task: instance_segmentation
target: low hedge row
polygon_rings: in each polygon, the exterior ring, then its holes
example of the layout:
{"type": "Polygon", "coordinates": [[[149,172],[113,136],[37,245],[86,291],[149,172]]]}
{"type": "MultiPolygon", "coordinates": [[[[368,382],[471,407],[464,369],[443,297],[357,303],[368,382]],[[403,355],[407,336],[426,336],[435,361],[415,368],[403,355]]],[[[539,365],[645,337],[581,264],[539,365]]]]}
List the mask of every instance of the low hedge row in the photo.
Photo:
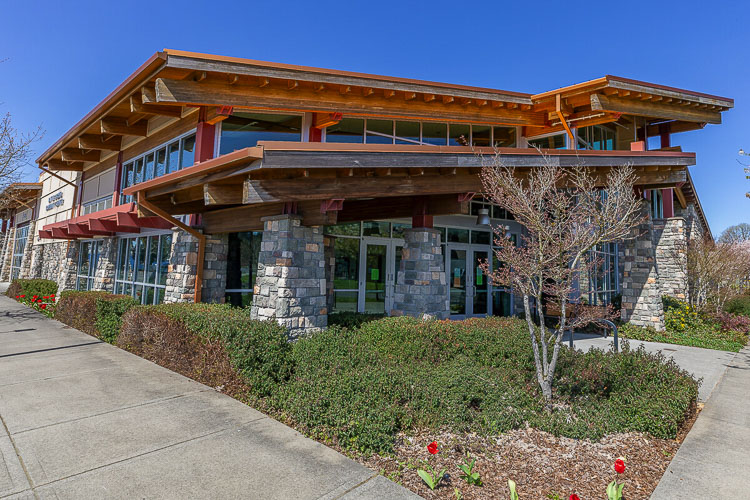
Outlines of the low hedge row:
{"type": "Polygon", "coordinates": [[[122,315],[137,304],[136,300],[130,296],[122,295],[115,295],[102,291],[63,291],[56,306],[55,318],[60,321],[84,332],[110,343],[114,343],[120,331],[122,315]]]}
{"type": "Polygon", "coordinates": [[[27,298],[36,295],[40,297],[56,294],[58,287],[56,281],[41,279],[15,279],[10,284],[6,292],[6,296],[14,299],[18,296],[25,295],[27,298]]]}
{"type": "Polygon", "coordinates": [[[289,378],[292,372],[289,355],[291,348],[285,330],[275,322],[251,320],[247,309],[234,308],[228,305],[179,303],[136,307],[125,313],[117,345],[172,368],[185,375],[213,386],[222,385],[219,379],[226,378],[231,383],[227,368],[229,364],[239,378],[248,385],[253,394],[264,397],[289,378]]]}

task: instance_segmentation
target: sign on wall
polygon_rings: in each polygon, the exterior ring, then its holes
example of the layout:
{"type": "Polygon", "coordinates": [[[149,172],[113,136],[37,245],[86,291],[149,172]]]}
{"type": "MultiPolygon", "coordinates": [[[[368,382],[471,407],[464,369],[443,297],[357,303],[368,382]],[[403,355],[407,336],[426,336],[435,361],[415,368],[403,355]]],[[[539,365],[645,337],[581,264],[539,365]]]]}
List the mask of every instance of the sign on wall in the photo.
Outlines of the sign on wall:
{"type": "Polygon", "coordinates": [[[32,210],[29,208],[17,213],[16,216],[15,221],[16,225],[24,223],[32,219],[32,210]]]}
{"type": "Polygon", "coordinates": [[[64,203],[64,199],[62,191],[60,191],[48,197],[48,203],[46,206],[46,210],[49,211],[53,210],[55,208],[62,206],[64,203]]]}

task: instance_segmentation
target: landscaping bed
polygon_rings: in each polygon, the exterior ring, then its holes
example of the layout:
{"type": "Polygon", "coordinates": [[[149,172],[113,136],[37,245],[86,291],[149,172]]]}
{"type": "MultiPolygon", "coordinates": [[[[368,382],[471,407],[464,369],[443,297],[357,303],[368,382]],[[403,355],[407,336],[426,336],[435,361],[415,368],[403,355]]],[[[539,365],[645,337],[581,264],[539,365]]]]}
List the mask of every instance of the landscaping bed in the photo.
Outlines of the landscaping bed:
{"type": "MultiPolygon", "coordinates": [[[[671,360],[623,345],[622,353],[561,351],[553,405],[547,406],[535,381],[534,363],[525,323],[511,318],[486,318],[457,321],[422,321],[411,318],[340,317],[333,321],[342,324],[290,344],[283,329],[275,323],[250,320],[249,310],[209,304],[169,304],[128,307],[114,344],[235,397],[368,466],[427,498],[454,498],[454,487],[466,498],[508,498],[507,479],[516,480],[521,498],[565,498],[575,492],[582,498],[603,498],[606,484],[616,477],[611,464],[619,455],[628,458],[628,471],[619,477],[627,498],[645,498],[651,493],[679,445],[678,438],[694,416],[698,383],[671,360]],[[443,464],[448,475],[435,490],[429,490],[415,469],[443,464]],[[484,486],[470,485],[459,476],[466,451],[472,455],[484,486]],[[436,440],[441,452],[431,456],[424,447],[436,440]]],[[[91,303],[93,295],[77,298],[91,303]]]]}
{"type": "Polygon", "coordinates": [[[738,352],[748,343],[750,332],[750,318],[743,313],[750,311],[747,305],[748,300],[741,298],[736,299],[728,304],[728,310],[711,314],[691,308],[687,303],[666,297],[663,299],[665,314],[665,331],[657,331],[652,327],[641,327],[630,324],[625,324],[621,326],[619,331],[623,337],[636,340],[666,343],[734,352],[738,352]]]}

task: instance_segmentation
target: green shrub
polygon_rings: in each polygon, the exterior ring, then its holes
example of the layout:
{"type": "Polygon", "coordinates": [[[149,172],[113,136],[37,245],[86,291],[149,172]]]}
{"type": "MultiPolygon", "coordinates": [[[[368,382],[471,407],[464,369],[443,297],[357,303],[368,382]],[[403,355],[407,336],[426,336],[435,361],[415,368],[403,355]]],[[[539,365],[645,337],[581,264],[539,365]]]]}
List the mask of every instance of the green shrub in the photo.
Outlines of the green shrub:
{"type": "Polygon", "coordinates": [[[338,326],[344,328],[356,328],[367,322],[378,320],[385,316],[381,314],[374,314],[354,312],[336,312],[328,315],[328,326],[338,326]]]}
{"type": "Polygon", "coordinates": [[[743,295],[734,298],[728,301],[725,306],[724,310],[729,313],[741,315],[750,317],[750,295],[743,295]]]}
{"type": "MultiPolygon", "coordinates": [[[[170,344],[157,340],[162,337],[176,339],[194,346],[193,338],[204,345],[218,343],[225,349],[232,366],[243,380],[247,382],[254,393],[261,396],[267,395],[290,377],[292,370],[290,355],[291,349],[285,330],[275,322],[251,320],[247,309],[234,308],[228,305],[180,303],[136,307],[124,314],[121,334],[116,345],[135,350],[149,350],[152,343],[170,344]],[[155,330],[148,325],[158,323],[163,325],[164,331],[155,330]]],[[[182,351],[182,355],[193,355],[186,351],[182,351]]],[[[154,351],[156,357],[160,357],[160,352],[154,351]]],[[[161,359],[153,359],[161,363],[161,359]]]]}
{"type": "Polygon", "coordinates": [[[125,295],[108,295],[95,298],[96,314],[95,328],[99,338],[109,343],[114,344],[120,332],[122,321],[122,316],[131,308],[139,304],[133,297],[125,295]]]}
{"type": "Polygon", "coordinates": [[[113,344],[120,330],[121,317],[129,308],[138,304],[132,297],[124,295],[114,295],[104,291],[70,291],[62,291],[55,313],[56,319],[72,327],[113,344]]]}
{"type": "Polygon", "coordinates": [[[741,332],[735,331],[723,331],[718,324],[702,321],[688,329],[682,329],[676,330],[668,328],[663,331],[657,331],[652,327],[641,327],[629,323],[623,324],[619,327],[619,332],[622,337],[635,340],[647,341],[683,345],[718,350],[737,352],[743,348],[747,342],[747,336],[741,332]]]}
{"type": "Polygon", "coordinates": [[[58,287],[56,281],[41,279],[14,279],[6,291],[6,296],[13,298],[24,295],[28,298],[32,297],[36,295],[40,297],[45,296],[51,296],[56,294],[58,287]]]}
{"type": "Polygon", "coordinates": [[[672,362],[641,350],[631,351],[625,346],[620,354],[593,351],[588,353],[561,351],[555,409],[549,412],[538,390],[532,351],[524,322],[505,318],[485,318],[462,321],[422,321],[406,317],[364,323],[359,329],[330,328],[293,344],[294,375],[271,396],[272,405],[295,421],[307,434],[367,453],[391,451],[396,432],[420,428],[446,428],[458,432],[498,433],[528,425],[560,435],[578,438],[598,438],[609,432],[640,431],[659,437],[674,437],[697,397],[697,383],[672,362]]]}

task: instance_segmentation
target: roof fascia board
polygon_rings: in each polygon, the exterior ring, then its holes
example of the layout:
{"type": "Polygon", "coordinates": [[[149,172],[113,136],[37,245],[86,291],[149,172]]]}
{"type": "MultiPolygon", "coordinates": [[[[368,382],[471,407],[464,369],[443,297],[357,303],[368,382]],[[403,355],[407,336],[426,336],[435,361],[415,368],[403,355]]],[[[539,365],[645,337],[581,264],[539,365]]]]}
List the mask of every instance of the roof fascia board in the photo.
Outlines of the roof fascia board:
{"type": "Polygon", "coordinates": [[[703,104],[732,108],[735,104],[733,99],[681,89],[627,79],[607,75],[609,87],[618,89],[651,94],[678,99],[687,100],[691,100],[703,104]]]}
{"type": "Polygon", "coordinates": [[[166,60],[166,53],[158,52],[153,55],[129,76],[88,113],[74,125],[59,139],[37,158],[36,163],[41,164],[52,156],[68,142],[82,133],[103,115],[131,93],[140,85],[162,69],[166,60]]]}
{"type": "Polygon", "coordinates": [[[212,59],[168,52],[166,67],[199,71],[209,71],[261,77],[307,81],[343,85],[378,88],[398,91],[427,93],[474,99],[482,99],[532,105],[530,95],[507,93],[501,91],[481,90],[428,82],[413,82],[379,77],[371,75],[340,74],[336,72],[315,71],[314,68],[273,66],[249,60],[244,62],[212,59]]]}

